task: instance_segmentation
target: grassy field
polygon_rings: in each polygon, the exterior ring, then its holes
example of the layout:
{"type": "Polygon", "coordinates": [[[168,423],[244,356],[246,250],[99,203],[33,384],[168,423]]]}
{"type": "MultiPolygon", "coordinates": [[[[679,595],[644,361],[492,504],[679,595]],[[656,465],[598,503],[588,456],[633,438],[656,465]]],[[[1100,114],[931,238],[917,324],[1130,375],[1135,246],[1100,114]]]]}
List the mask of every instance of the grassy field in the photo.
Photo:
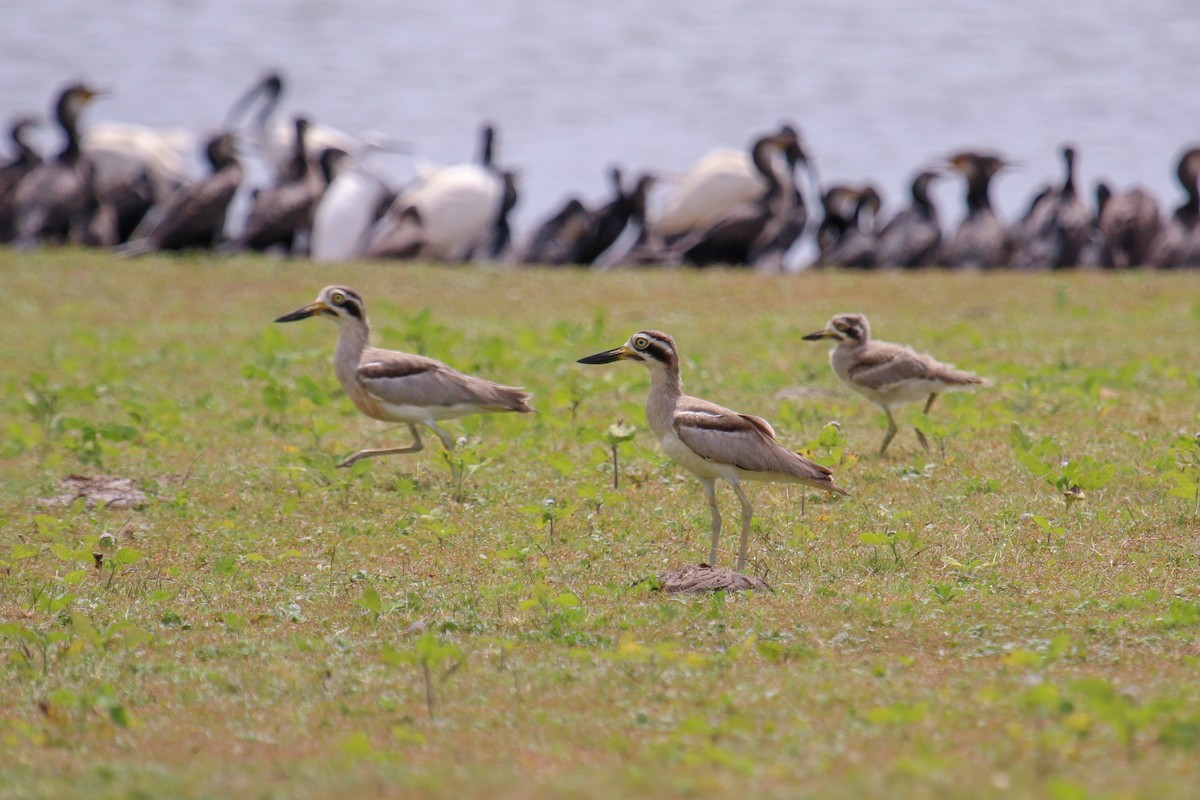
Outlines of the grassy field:
{"type": "MultiPolygon", "coordinates": [[[[813,274],[774,279],[726,271],[575,272],[369,264],[334,267],[257,260],[116,260],[99,253],[0,254],[3,377],[0,386],[0,797],[498,797],[1063,798],[1195,798],[1200,772],[1200,274],[813,274]],[[756,511],[748,571],[768,580],[774,592],[679,596],[653,591],[654,575],[707,557],[709,519],[700,484],[665,458],[644,423],[647,371],[634,364],[581,367],[575,359],[619,344],[642,326],[669,331],[682,351],[684,390],[771,420],[783,443],[831,466],[850,498],[761,483],[747,487],[756,511]],[[357,415],[332,376],[333,326],[322,321],[270,324],[333,282],[365,294],[377,344],[437,356],[458,368],[532,390],[538,414],[474,417],[445,424],[466,442],[448,459],[432,436],[421,454],[332,466],[361,445],[405,444],[408,434],[357,415]],[[990,389],[941,398],[927,421],[909,407],[887,458],[877,457],[884,415],[836,383],[824,344],[801,339],[844,310],[867,313],[879,338],[910,344],[991,378],[990,389]],[[152,496],[140,511],[43,504],[68,474],[128,476],[152,496]],[[912,424],[928,431],[934,452],[919,448],[912,424]]],[[[718,490],[727,525],[720,564],[733,566],[738,503],[723,484],[718,490]]]]}

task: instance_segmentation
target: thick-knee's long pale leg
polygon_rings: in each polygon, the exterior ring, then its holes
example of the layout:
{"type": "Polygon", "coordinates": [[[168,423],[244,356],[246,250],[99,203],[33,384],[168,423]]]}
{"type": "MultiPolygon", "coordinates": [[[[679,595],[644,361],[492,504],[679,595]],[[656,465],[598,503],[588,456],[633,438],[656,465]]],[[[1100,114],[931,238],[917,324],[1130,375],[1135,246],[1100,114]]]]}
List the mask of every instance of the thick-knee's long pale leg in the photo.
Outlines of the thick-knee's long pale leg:
{"type": "Polygon", "coordinates": [[[895,421],[890,410],[885,407],[884,409],[888,422],[888,427],[879,452],[881,456],[884,454],[890,442],[896,434],[898,429],[895,421]]]}
{"type": "Polygon", "coordinates": [[[716,497],[715,486],[715,479],[701,479],[710,507],[712,531],[709,562],[710,566],[716,566],[718,545],[722,527],[722,522],[716,497]]]}
{"type": "Polygon", "coordinates": [[[347,468],[363,459],[386,455],[418,452],[423,449],[423,444],[416,426],[410,423],[408,427],[413,437],[413,443],[405,447],[360,450],[338,464],[337,468],[347,468]]]}
{"type": "Polygon", "coordinates": [[[742,509],[742,532],[737,562],[736,571],[740,572],[744,569],[751,526],[752,512],[752,507],[739,482],[731,483],[741,503],[742,509]]]}
{"type": "Polygon", "coordinates": [[[433,422],[428,422],[427,425],[437,434],[446,450],[451,452],[455,447],[455,441],[451,435],[433,422]]]}
{"type": "MultiPolygon", "coordinates": [[[[924,434],[919,428],[914,428],[919,441],[926,451],[930,451],[930,447],[924,434]]],[[[923,414],[927,415],[938,394],[936,393],[931,393],[923,410],[923,414]]]]}

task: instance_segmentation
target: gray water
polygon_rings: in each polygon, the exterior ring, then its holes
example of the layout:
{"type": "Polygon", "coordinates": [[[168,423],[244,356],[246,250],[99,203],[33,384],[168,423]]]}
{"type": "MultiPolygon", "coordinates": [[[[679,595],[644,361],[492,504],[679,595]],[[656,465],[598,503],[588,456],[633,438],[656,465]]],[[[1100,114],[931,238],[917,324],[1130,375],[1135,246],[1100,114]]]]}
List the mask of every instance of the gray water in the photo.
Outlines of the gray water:
{"type": "MultiPolygon", "coordinates": [[[[233,99],[270,67],[282,70],[289,80],[283,108],[353,133],[375,128],[412,144],[424,159],[447,164],[471,159],[481,121],[494,121],[500,130],[498,161],[520,170],[522,195],[515,220],[519,237],[570,193],[599,199],[609,165],[678,173],[714,146],[744,146],[754,134],[790,119],[798,124],[824,181],[875,181],[885,196],[885,211],[903,204],[910,175],[958,148],[995,148],[1022,165],[996,179],[995,197],[1003,215],[1019,214],[1037,186],[1060,175],[1056,149],[1068,139],[1079,147],[1086,186],[1103,177],[1118,186],[1142,183],[1168,207],[1179,203],[1173,164],[1182,146],[1200,141],[1200,7],[1195,0],[1097,0],[1083,4],[1038,0],[865,0],[821,3],[756,0],[606,0],[595,3],[554,0],[425,0],[120,0],[7,0],[0,35],[0,116],[47,111],[53,91],[67,79],[84,79],[112,90],[86,117],[206,132],[218,128],[233,99]]],[[[948,220],[960,215],[961,187],[951,180],[936,195],[948,220]]]]}

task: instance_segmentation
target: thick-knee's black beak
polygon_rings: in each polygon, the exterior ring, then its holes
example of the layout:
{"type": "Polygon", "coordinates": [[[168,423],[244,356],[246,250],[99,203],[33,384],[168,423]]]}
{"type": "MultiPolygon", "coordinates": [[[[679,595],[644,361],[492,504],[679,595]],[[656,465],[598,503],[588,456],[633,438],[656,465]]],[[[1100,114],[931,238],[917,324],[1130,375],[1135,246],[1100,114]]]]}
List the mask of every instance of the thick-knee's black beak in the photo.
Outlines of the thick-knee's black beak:
{"type": "Polygon", "coordinates": [[[307,308],[302,308],[281,316],[274,320],[277,323],[290,322],[308,318],[312,316],[315,312],[307,308]]]}
{"type": "Polygon", "coordinates": [[[318,313],[328,310],[328,307],[322,301],[316,301],[308,305],[281,316],[274,320],[277,323],[296,321],[308,318],[318,313]]]}
{"type": "Polygon", "coordinates": [[[582,358],[578,359],[577,363],[586,364],[602,364],[611,363],[629,357],[629,352],[627,346],[623,345],[622,346],[598,353],[582,358]]]}

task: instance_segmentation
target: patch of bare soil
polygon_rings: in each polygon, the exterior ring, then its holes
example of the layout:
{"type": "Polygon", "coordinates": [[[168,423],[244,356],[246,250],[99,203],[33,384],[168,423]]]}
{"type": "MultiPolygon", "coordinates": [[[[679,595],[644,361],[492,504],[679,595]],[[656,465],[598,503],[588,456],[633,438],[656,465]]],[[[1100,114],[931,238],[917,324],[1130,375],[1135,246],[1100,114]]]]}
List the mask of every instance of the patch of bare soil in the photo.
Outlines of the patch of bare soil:
{"type": "Polygon", "coordinates": [[[702,563],[698,565],[669,570],[661,576],[661,590],[665,592],[693,592],[757,590],[772,591],[770,586],[763,580],[757,577],[745,575],[726,568],[718,568],[702,563]]]}
{"type": "Polygon", "coordinates": [[[107,508],[122,509],[139,509],[148,504],[150,498],[147,493],[136,487],[133,479],[102,475],[92,476],[70,475],[59,481],[59,487],[62,493],[53,497],[37,499],[40,505],[70,505],[80,498],[84,498],[88,508],[93,508],[102,502],[107,508]]]}

